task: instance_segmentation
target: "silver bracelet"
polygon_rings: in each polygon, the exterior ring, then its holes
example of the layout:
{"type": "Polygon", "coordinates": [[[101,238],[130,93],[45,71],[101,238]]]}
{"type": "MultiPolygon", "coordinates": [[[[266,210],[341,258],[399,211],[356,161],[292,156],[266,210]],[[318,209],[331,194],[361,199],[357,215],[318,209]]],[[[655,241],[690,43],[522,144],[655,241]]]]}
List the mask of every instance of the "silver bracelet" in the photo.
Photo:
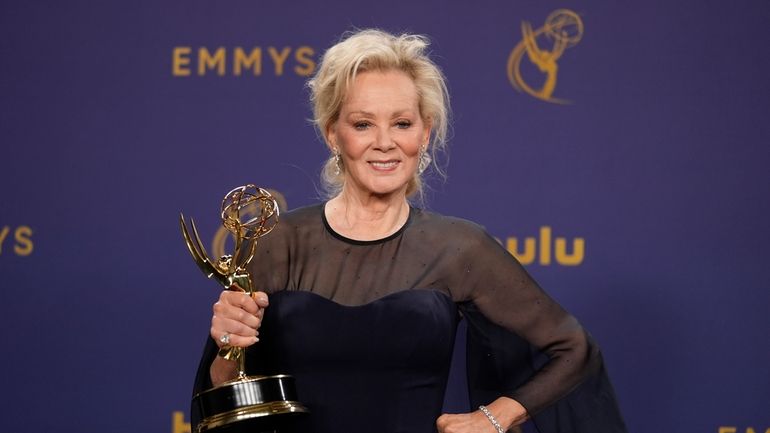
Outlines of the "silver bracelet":
{"type": "Polygon", "coordinates": [[[505,433],[505,431],[494,416],[484,405],[479,405],[479,409],[488,419],[495,429],[496,429],[497,433],[505,433]]]}

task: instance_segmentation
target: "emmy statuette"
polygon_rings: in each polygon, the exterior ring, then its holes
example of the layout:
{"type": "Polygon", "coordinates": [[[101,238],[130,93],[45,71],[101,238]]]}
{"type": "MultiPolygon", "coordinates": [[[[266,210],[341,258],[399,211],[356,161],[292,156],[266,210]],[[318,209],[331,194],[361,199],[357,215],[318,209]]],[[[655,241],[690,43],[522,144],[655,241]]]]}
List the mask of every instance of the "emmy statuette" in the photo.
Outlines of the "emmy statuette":
{"type": "MultiPolygon", "coordinates": [[[[287,375],[249,376],[245,373],[245,348],[224,346],[217,355],[237,362],[238,374],[236,378],[195,395],[193,399],[193,409],[199,411],[201,421],[195,433],[200,433],[212,430],[228,430],[232,427],[246,425],[254,431],[279,431],[281,424],[290,418],[308,411],[298,400],[293,377],[287,375]]],[[[187,246],[197,265],[208,278],[214,278],[227,290],[240,291],[251,295],[255,292],[247,266],[254,256],[258,238],[269,233],[278,222],[279,209],[276,201],[268,191],[250,184],[233,189],[224,197],[221,207],[221,217],[223,225],[234,236],[235,246],[233,254],[221,256],[216,263],[210,259],[201,240],[194,222],[191,218],[192,237],[186,226],[184,216],[180,214],[181,230],[187,246]]]]}

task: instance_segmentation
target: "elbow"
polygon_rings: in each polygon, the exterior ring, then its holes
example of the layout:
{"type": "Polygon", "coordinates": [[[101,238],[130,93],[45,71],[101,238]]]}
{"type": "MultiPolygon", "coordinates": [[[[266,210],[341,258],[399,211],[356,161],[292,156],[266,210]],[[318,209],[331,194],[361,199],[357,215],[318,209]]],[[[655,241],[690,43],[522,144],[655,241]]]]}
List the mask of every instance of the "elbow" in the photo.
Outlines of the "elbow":
{"type": "Polygon", "coordinates": [[[599,373],[602,367],[603,362],[600,347],[590,334],[582,329],[575,349],[575,363],[574,368],[577,381],[576,386],[589,378],[599,373]]]}
{"type": "Polygon", "coordinates": [[[569,384],[570,389],[578,386],[600,371],[602,367],[602,355],[599,346],[589,333],[578,325],[565,335],[559,344],[550,351],[548,350],[551,361],[562,366],[563,378],[565,384],[569,384]]]}

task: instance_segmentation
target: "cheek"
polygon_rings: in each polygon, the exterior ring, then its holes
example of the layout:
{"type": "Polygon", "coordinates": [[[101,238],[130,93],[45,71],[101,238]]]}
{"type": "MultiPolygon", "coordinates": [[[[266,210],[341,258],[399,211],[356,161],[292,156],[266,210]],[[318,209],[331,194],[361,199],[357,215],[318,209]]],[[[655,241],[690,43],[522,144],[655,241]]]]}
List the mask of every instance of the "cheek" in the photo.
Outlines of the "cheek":
{"type": "Polygon", "coordinates": [[[365,135],[352,133],[345,133],[338,136],[338,141],[339,147],[342,153],[349,158],[354,159],[360,158],[366,151],[368,141],[365,135]]]}
{"type": "Polygon", "coordinates": [[[421,147],[424,143],[424,136],[421,131],[415,133],[410,137],[409,144],[405,150],[411,156],[417,156],[421,147]]]}

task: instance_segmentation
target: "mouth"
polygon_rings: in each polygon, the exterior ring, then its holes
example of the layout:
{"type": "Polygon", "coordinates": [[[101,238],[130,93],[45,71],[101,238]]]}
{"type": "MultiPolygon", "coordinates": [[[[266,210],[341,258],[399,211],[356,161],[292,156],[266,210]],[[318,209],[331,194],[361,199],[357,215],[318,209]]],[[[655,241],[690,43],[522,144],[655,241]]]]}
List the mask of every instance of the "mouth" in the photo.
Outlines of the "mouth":
{"type": "Polygon", "coordinates": [[[388,160],[386,161],[368,161],[371,167],[378,171],[390,171],[394,169],[399,165],[400,161],[398,160],[388,160]]]}

